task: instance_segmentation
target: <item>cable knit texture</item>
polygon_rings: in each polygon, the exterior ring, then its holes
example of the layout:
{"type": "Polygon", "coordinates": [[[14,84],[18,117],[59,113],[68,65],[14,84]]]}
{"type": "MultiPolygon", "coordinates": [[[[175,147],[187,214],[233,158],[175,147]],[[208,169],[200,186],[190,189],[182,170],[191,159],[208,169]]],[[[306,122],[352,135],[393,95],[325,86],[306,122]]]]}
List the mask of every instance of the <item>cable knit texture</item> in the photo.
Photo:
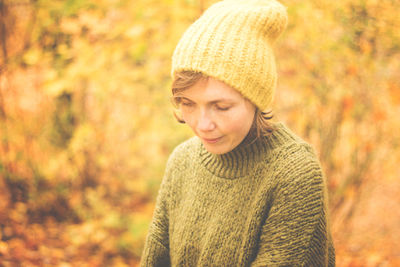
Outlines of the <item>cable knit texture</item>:
{"type": "Polygon", "coordinates": [[[274,96],[277,80],[276,65],[272,45],[285,29],[288,21],[286,7],[274,0],[224,0],[216,3],[206,10],[203,15],[186,30],[176,47],[172,59],[172,68],[171,73],[173,80],[177,72],[188,70],[202,73],[222,81],[234,88],[240,92],[262,110],[269,108],[274,96]]]}
{"type": "Polygon", "coordinates": [[[251,144],[243,143],[230,152],[220,155],[208,153],[198,138],[194,137],[178,146],[170,156],[156,202],[156,206],[142,255],[141,266],[335,266],[334,248],[330,236],[327,215],[325,181],[318,161],[312,148],[279,122],[272,135],[251,144]]]}

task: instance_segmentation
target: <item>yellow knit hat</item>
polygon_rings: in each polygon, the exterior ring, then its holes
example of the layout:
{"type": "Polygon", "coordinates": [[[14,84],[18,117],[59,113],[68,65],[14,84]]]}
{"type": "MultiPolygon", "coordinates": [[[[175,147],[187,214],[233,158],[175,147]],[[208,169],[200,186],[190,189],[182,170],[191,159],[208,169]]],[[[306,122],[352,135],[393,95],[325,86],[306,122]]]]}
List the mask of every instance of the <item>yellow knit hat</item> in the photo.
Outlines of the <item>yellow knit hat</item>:
{"type": "Polygon", "coordinates": [[[272,45],[284,30],[287,24],[287,12],[285,6],[274,0],[226,0],[216,3],[206,10],[203,15],[188,28],[178,43],[173,55],[171,76],[174,80],[176,72],[187,70],[199,72],[222,81],[240,92],[262,110],[269,108],[274,96],[277,78],[276,68],[272,45]]]}

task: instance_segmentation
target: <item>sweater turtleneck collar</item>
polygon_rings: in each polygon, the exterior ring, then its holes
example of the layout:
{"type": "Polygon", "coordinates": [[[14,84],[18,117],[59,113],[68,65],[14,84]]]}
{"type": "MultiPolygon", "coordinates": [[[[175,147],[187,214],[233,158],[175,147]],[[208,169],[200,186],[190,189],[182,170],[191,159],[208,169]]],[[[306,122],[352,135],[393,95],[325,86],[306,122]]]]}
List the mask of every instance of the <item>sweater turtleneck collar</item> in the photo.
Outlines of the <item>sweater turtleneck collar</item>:
{"type": "Polygon", "coordinates": [[[202,143],[200,146],[200,158],[201,162],[210,172],[219,177],[229,179],[235,179],[247,175],[255,166],[260,161],[265,159],[266,154],[280,146],[297,141],[301,141],[301,139],[295,135],[282,123],[275,123],[273,132],[269,136],[258,139],[253,142],[248,142],[244,141],[231,151],[224,154],[214,154],[207,151],[202,143]]]}

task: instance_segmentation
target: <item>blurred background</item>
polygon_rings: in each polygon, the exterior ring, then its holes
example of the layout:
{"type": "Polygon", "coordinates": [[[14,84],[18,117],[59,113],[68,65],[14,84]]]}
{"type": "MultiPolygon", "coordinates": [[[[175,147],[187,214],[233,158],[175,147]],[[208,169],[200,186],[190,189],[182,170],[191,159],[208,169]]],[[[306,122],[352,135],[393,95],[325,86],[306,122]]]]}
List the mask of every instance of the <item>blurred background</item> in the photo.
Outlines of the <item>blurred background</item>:
{"type": "MultiPolygon", "coordinates": [[[[192,136],[189,127],[175,122],[170,101],[170,68],[172,52],[183,32],[206,8],[216,1],[195,0],[0,0],[0,266],[134,266],[138,264],[168,155],[177,144],[192,136]]],[[[274,109],[274,121],[282,121],[317,149],[328,183],[332,233],[336,248],[337,266],[400,266],[400,130],[400,3],[396,0],[313,0],[307,1],[281,0],[288,8],[290,22],[286,31],[276,44],[276,56],[280,74],[274,109]]]]}

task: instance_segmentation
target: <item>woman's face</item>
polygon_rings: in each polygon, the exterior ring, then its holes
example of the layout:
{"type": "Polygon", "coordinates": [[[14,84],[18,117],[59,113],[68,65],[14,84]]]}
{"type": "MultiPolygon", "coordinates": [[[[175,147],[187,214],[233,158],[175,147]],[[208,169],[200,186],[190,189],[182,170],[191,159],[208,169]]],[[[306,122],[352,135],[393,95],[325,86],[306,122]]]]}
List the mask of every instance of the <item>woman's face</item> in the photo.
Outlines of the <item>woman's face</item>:
{"type": "Polygon", "coordinates": [[[223,154],[232,150],[241,143],[248,133],[252,124],[255,112],[255,106],[237,91],[224,83],[210,77],[207,79],[201,79],[193,86],[175,95],[180,98],[180,108],[183,120],[191,127],[194,132],[201,140],[205,147],[210,153],[219,154],[223,154]]]}

